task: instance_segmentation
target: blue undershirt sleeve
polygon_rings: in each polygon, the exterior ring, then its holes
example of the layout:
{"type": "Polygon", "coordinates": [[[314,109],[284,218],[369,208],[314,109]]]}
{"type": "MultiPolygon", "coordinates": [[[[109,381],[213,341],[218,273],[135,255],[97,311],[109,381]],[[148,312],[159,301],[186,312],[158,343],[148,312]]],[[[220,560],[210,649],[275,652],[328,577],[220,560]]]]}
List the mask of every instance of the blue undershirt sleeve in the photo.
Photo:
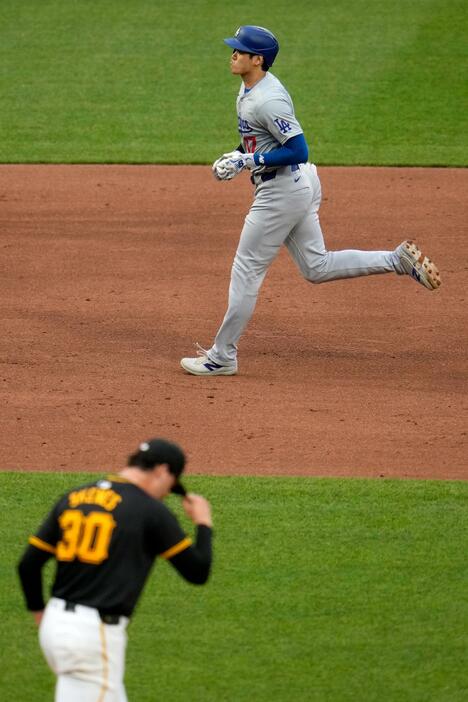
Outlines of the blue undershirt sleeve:
{"type": "MultiPolygon", "coordinates": [[[[283,166],[307,162],[308,158],[308,146],[303,134],[299,134],[286,141],[284,145],[267,153],[262,154],[264,161],[264,165],[268,167],[283,166]]],[[[255,151],[254,158],[256,164],[260,165],[259,158],[261,154],[255,151]]]]}

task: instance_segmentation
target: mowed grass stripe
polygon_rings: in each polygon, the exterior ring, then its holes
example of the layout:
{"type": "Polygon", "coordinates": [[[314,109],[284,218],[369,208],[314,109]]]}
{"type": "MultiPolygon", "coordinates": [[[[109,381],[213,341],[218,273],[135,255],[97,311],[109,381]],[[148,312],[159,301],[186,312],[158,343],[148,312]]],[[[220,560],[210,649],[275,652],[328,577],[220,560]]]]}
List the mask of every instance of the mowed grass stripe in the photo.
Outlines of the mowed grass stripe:
{"type": "Polygon", "coordinates": [[[287,14],[282,0],[246,8],[210,0],[133,0],[112,0],[68,2],[61,0],[1,0],[0,11],[1,28],[0,119],[4,127],[0,148],[0,162],[207,163],[238,144],[235,103],[239,82],[228,71],[229,50],[222,41],[244,21],[266,25],[279,35],[281,49],[273,70],[291,92],[299,118],[311,146],[311,159],[320,164],[450,165],[467,166],[466,94],[468,12],[461,0],[381,0],[369,4],[367,0],[297,1],[287,14]]]}
{"type": "MultiPolygon", "coordinates": [[[[337,479],[214,477],[187,475],[187,485],[212,500],[215,522],[215,561],[212,579],[204,589],[187,585],[166,563],[158,562],[130,628],[126,681],[130,699],[148,701],[160,698],[173,701],[264,700],[361,700],[462,702],[466,697],[468,682],[466,667],[468,599],[466,555],[468,543],[467,522],[468,482],[341,480],[337,479]]],[[[16,700],[21,685],[37,692],[30,699],[50,699],[54,682],[38,650],[34,628],[24,609],[13,568],[30,532],[35,529],[53,501],[68,488],[88,479],[84,474],[0,473],[3,557],[1,589],[5,619],[0,638],[9,660],[0,683],[1,700],[16,700]]],[[[171,496],[169,504],[181,515],[180,501],[171,496]]]]}

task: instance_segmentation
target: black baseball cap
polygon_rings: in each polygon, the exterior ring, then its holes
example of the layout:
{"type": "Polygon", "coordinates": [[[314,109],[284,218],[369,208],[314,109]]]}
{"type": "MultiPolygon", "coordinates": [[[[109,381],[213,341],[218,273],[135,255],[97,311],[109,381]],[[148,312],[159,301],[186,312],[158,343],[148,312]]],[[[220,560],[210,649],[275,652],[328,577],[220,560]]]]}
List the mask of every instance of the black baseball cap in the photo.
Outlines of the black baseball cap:
{"type": "Polygon", "coordinates": [[[186,460],[185,455],[181,448],[176,444],[160,438],[155,438],[140,443],[137,451],[128,458],[128,465],[140,467],[143,470],[149,470],[158,465],[167,464],[170,472],[176,477],[176,481],[170,492],[184,496],[186,495],[186,491],[183,485],[179,482],[179,477],[182,473],[184,469],[186,460]]]}

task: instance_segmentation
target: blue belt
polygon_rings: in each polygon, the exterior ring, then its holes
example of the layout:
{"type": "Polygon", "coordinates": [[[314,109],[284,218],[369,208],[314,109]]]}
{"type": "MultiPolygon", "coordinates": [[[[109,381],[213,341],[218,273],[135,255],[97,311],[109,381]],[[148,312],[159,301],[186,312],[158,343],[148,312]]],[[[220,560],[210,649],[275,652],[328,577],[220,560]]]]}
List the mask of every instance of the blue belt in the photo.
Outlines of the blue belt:
{"type": "MultiPolygon", "coordinates": [[[[276,170],[264,173],[258,175],[262,181],[263,182],[265,182],[271,180],[275,178],[277,174],[277,170],[276,170]]],[[[253,174],[250,177],[252,184],[256,184],[255,178],[253,174]]]]}

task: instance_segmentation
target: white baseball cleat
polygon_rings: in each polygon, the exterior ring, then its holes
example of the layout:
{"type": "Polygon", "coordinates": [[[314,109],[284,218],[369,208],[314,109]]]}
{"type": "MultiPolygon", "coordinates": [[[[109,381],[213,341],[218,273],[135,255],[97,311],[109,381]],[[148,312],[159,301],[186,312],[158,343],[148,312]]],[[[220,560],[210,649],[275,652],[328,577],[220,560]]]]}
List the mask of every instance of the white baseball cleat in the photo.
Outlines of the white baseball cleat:
{"type": "Polygon", "coordinates": [[[237,373],[237,364],[234,366],[228,366],[219,364],[211,360],[208,356],[208,352],[196,343],[198,356],[195,358],[185,358],[181,359],[180,364],[185,371],[191,374],[201,376],[229,375],[233,375],[237,373]]]}
{"type": "Polygon", "coordinates": [[[405,273],[409,275],[429,290],[434,290],[441,286],[441,280],[439,271],[437,267],[426,255],[422,253],[415,241],[406,240],[397,247],[395,252],[399,261],[397,264],[397,273],[403,274],[405,273]]]}

